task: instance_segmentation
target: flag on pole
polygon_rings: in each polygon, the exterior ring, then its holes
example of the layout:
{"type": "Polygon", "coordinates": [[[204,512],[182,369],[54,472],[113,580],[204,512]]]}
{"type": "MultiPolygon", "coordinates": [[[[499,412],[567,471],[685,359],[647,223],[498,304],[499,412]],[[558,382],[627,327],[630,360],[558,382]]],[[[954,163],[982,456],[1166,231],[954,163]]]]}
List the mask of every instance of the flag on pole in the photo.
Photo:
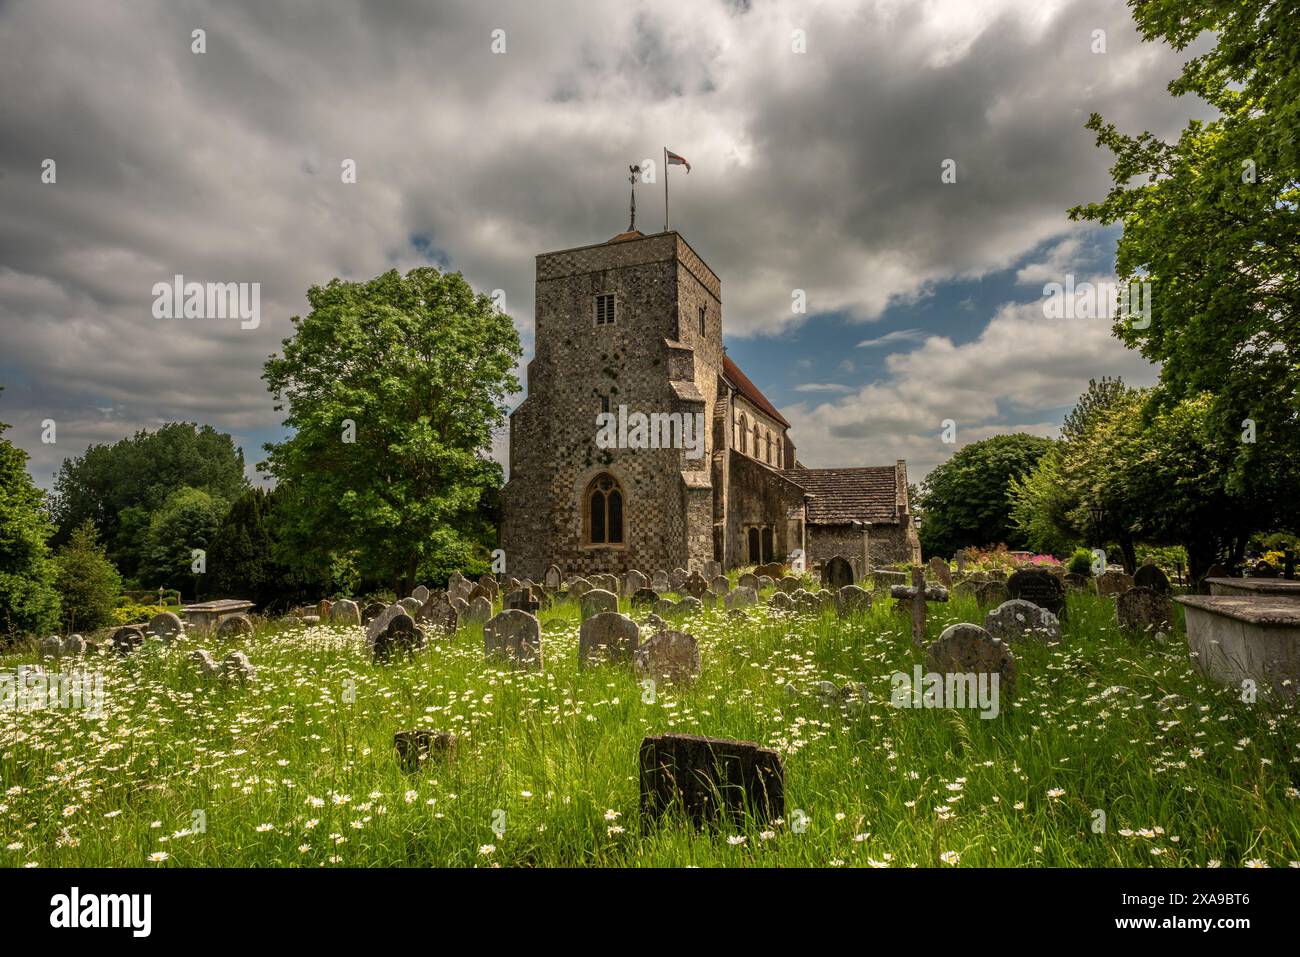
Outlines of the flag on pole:
{"type": "Polygon", "coordinates": [[[690,163],[683,157],[671,151],[666,150],[667,165],[684,165],[688,174],[690,170],[690,163]]]}

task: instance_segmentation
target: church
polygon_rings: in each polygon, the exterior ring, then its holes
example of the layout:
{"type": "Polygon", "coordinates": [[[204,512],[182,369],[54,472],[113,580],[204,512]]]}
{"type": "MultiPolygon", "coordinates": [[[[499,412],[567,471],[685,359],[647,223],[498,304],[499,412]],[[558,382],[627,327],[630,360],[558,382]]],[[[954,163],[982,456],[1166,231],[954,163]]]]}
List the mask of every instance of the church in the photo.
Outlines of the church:
{"type": "Polygon", "coordinates": [[[900,561],[920,562],[920,547],[909,504],[906,461],[880,466],[811,469],[798,461],[790,424],[724,350],[721,280],[676,230],[645,235],[632,228],[603,243],[540,254],[536,262],[535,355],[527,369],[527,396],[510,416],[509,479],[503,491],[501,541],[510,574],[540,578],[552,562],[568,573],[700,569],[713,560],[728,568],[803,557],[809,570],[835,554],[849,558],[859,578],[872,567],[900,561]],[[627,443],[623,448],[598,440],[600,420],[626,413],[702,425],[702,442],[627,443]]]}

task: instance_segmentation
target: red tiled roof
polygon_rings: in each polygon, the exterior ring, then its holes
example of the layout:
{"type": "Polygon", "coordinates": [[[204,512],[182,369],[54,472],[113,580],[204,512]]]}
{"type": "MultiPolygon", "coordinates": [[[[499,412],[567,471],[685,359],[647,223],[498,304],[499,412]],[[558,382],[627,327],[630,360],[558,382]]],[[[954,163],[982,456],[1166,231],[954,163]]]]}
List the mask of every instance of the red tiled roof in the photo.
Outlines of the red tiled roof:
{"type": "Polygon", "coordinates": [[[898,523],[896,466],[873,467],[810,469],[804,468],[783,470],[782,474],[814,496],[807,504],[807,520],[809,524],[845,524],[855,521],[889,524],[898,523]]]}
{"type": "Polygon", "coordinates": [[[723,375],[736,389],[740,393],[760,410],[787,428],[791,425],[724,351],[723,358],[723,375]]]}

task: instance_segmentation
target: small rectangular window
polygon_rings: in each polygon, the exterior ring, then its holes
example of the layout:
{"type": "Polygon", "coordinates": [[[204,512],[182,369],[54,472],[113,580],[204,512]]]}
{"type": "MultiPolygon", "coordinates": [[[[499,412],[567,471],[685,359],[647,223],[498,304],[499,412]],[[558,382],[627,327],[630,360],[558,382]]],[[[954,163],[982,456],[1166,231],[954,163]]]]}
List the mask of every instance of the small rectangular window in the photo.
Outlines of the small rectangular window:
{"type": "Polygon", "coordinates": [[[615,303],[613,294],[602,294],[595,297],[595,321],[597,325],[613,324],[615,320],[615,303]]]}
{"type": "Polygon", "coordinates": [[[701,336],[705,335],[706,329],[706,306],[700,306],[698,311],[699,331],[701,336]]]}
{"type": "Polygon", "coordinates": [[[610,413],[610,397],[607,395],[600,395],[601,409],[601,413],[610,413]]]}

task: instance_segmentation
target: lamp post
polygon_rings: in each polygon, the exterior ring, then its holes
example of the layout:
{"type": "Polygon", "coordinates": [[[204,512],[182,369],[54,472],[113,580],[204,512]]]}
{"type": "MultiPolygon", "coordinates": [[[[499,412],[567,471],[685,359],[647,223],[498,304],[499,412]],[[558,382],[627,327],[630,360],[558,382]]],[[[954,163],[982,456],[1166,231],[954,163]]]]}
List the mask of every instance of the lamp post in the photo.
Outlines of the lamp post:
{"type": "Polygon", "coordinates": [[[1104,507],[1100,505],[1093,505],[1088,508],[1089,515],[1093,526],[1094,538],[1098,547],[1102,547],[1102,528],[1106,515],[1106,511],[1104,507]]]}

